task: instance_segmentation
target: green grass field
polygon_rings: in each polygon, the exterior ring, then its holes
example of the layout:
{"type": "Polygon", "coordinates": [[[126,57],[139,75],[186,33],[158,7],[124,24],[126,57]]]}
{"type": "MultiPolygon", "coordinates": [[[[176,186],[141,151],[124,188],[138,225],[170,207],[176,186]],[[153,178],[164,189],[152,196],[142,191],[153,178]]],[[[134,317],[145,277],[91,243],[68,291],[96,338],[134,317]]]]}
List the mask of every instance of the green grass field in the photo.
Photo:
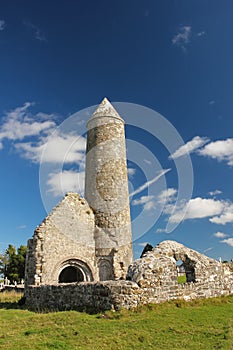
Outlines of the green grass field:
{"type": "Polygon", "coordinates": [[[148,305],[133,311],[107,312],[103,314],[91,315],[74,311],[51,313],[34,313],[19,307],[17,303],[20,296],[10,293],[0,293],[0,349],[26,350],[31,349],[65,349],[69,350],[84,349],[120,349],[124,350],[131,349],[145,350],[150,349],[160,350],[188,349],[202,350],[225,349],[233,349],[233,296],[227,297],[196,301],[189,303],[178,301],[170,302],[158,305],[148,305]]]}

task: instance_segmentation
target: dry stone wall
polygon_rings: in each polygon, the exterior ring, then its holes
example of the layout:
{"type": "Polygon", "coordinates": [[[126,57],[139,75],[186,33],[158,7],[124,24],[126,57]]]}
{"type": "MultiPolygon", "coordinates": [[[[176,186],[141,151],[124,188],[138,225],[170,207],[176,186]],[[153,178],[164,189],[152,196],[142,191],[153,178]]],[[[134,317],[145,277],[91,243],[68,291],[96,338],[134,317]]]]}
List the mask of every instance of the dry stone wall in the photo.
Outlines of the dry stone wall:
{"type": "Polygon", "coordinates": [[[126,280],[98,282],[90,282],[74,284],[64,284],[49,286],[31,286],[26,289],[26,304],[30,309],[39,310],[46,310],[89,309],[98,311],[101,310],[125,308],[130,308],[149,303],[158,303],[170,300],[178,299],[189,300],[233,294],[233,275],[229,268],[223,264],[207,257],[176,242],[170,241],[164,241],[152,250],[129,266],[127,278],[131,280],[126,280]],[[183,284],[178,284],[176,260],[182,260],[186,266],[187,274],[189,268],[194,266],[194,281],[183,284]]]}

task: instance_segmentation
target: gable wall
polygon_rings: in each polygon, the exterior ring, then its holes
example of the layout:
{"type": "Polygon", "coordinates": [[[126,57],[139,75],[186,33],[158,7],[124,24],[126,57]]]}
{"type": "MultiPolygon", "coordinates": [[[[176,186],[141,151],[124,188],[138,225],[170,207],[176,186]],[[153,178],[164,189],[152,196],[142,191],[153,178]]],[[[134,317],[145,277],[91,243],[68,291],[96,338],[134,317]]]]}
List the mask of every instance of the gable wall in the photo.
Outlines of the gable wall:
{"type": "Polygon", "coordinates": [[[35,231],[32,239],[28,243],[28,253],[26,267],[26,277],[25,281],[26,285],[52,284],[57,283],[59,274],[65,262],[73,261],[80,261],[87,265],[91,271],[91,274],[94,280],[98,280],[98,274],[95,253],[95,245],[94,238],[95,222],[93,213],[86,201],[77,194],[73,193],[69,193],[65,197],[54,209],[50,214],[35,231]]]}

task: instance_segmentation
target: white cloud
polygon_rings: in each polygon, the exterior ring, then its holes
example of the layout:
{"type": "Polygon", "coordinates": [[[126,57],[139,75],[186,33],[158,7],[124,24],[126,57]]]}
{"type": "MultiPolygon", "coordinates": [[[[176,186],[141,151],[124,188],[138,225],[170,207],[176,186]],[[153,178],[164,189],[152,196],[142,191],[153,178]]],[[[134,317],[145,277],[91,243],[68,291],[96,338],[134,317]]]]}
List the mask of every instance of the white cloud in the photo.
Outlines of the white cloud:
{"type": "MultiPolygon", "coordinates": [[[[183,220],[192,219],[197,219],[211,217],[218,215],[219,215],[224,212],[225,206],[225,205],[223,201],[219,201],[214,199],[207,199],[198,197],[193,199],[192,199],[188,202],[186,206],[179,209],[174,213],[172,214],[171,219],[170,217],[171,222],[180,222],[183,218],[183,220]],[[184,216],[184,214],[186,208],[186,212],[184,216]]],[[[170,212],[172,212],[172,208],[170,208],[170,212]]]]}
{"type": "Polygon", "coordinates": [[[222,191],[218,190],[213,191],[209,192],[209,195],[214,196],[221,194],[222,194],[222,191]]]}
{"type": "Polygon", "coordinates": [[[192,199],[187,203],[181,206],[173,213],[174,207],[174,203],[168,203],[166,207],[165,205],[164,214],[171,214],[170,221],[175,223],[179,222],[183,220],[208,218],[211,223],[224,225],[228,223],[233,223],[233,203],[228,201],[221,200],[217,200],[213,198],[202,198],[198,197],[193,199],[192,199]]]}
{"type": "Polygon", "coordinates": [[[165,169],[161,170],[159,174],[151,180],[150,180],[146,182],[137,189],[134,191],[130,193],[129,197],[131,197],[141,192],[145,189],[149,187],[150,185],[159,180],[160,176],[161,177],[171,170],[172,169],[165,169]]]}
{"type": "Polygon", "coordinates": [[[143,205],[144,210],[149,211],[155,208],[156,203],[155,203],[153,199],[154,199],[154,197],[153,195],[150,195],[146,196],[142,196],[138,199],[136,199],[132,201],[132,205],[143,205]]]}
{"type": "Polygon", "coordinates": [[[144,208],[145,211],[150,211],[154,209],[155,209],[156,205],[156,204],[153,200],[151,201],[147,201],[149,202],[145,203],[144,208]]]}
{"type": "Polygon", "coordinates": [[[84,137],[70,134],[59,134],[56,132],[48,138],[42,138],[37,142],[19,143],[15,145],[16,149],[22,152],[22,156],[35,162],[41,162],[60,163],[64,164],[75,163],[79,163],[83,160],[86,147],[86,140],[84,137]]]}
{"type": "MultiPolygon", "coordinates": [[[[11,140],[13,141],[22,140],[27,137],[32,136],[37,136],[43,133],[47,134],[49,132],[56,126],[55,122],[50,120],[42,121],[40,119],[40,115],[36,114],[33,118],[28,112],[28,109],[34,104],[27,102],[21,107],[19,107],[12,111],[7,113],[3,118],[3,122],[0,127],[0,143],[5,139],[11,140]],[[35,119],[39,119],[36,122],[35,119]]],[[[48,118],[50,117],[48,114],[48,118]]]]}
{"type": "Polygon", "coordinates": [[[213,234],[213,235],[218,238],[224,238],[228,236],[226,233],[220,232],[219,231],[213,234]]]}
{"type": "Polygon", "coordinates": [[[212,142],[207,145],[202,149],[198,151],[198,155],[199,154],[203,156],[207,156],[211,158],[216,159],[219,161],[226,161],[228,165],[233,166],[233,138],[229,138],[225,140],[219,140],[212,142]]]}
{"type": "Polygon", "coordinates": [[[136,171],[136,169],[132,168],[128,168],[127,171],[128,171],[128,175],[131,177],[133,177],[135,175],[136,171]]]}
{"type": "Polygon", "coordinates": [[[0,31],[4,30],[5,28],[5,20],[0,20],[0,31]]]}
{"type": "Polygon", "coordinates": [[[169,188],[163,191],[159,194],[158,199],[157,199],[160,204],[170,203],[174,201],[175,199],[175,195],[177,194],[177,190],[173,188],[169,188]]]}
{"type": "Polygon", "coordinates": [[[190,42],[191,30],[191,26],[181,26],[178,33],[172,38],[172,44],[178,46],[182,47],[182,48],[190,42]]]}
{"type": "Polygon", "coordinates": [[[55,115],[40,112],[34,115],[29,112],[29,108],[34,104],[27,101],[23,106],[17,108],[9,112],[3,117],[3,121],[0,127],[0,149],[3,148],[4,140],[9,140],[14,142],[13,147],[19,152],[21,156],[34,162],[39,163],[40,161],[44,162],[69,164],[72,163],[79,163],[83,161],[86,144],[86,140],[84,137],[72,134],[63,134],[56,131],[55,115]]]}
{"type": "Polygon", "coordinates": [[[154,197],[155,196],[152,195],[148,196],[143,196],[138,199],[133,200],[132,203],[134,205],[141,205],[147,203],[147,202],[152,200],[154,197]]]}
{"type": "Polygon", "coordinates": [[[225,225],[225,224],[229,223],[233,223],[233,203],[225,202],[224,203],[224,209],[220,215],[218,216],[214,216],[214,217],[210,219],[210,222],[217,224],[225,225]]]}
{"type": "Polygon", "coordinates": [[[208,199],[197,197],[198,198],[191,199],[189,202],[186,215],[186,219],[200,218],[209,217],[211,216],[220,214],[223,210],[224,209],[224,205],[221,201],[217,201],[213,199],[208,199]]]}
{"type": "Polygon", "coordinates": [[[54,173],[49,174],[49,178],[47,182],[47,184],[49,188],[49,192],[51,192],[54,197],[58,196],[63,195],[68,192],[77,192],[81,194],[82,195],[84,194],[85,172],[79,172],[72,170],[67,170],[62,172],[54,173]]]}
{"type": "Polygon", "coordinates": [[[204,35],[205,35],[205,31],[200,31],[202,32],[198,32],[197,35],[199,37],[200,37],[204,35]]]}
{"type": "Polygon", "coordinates": [[[192,140],[188,142],[184,145],[177,149],[174,153],[169,156],[169,159],[175,159],[188,154],[192,153],[201,147],[208,142],[209,142],[209,139],[205,137],[201,137],[197,136],[192,139],[192,140]]]}
{"type": "Polygon", "coordinates": [[[220,242],[228,244],[228,245],[233,247],[233,238],[229,238],[227,239],[221,240],[220,242]]]}

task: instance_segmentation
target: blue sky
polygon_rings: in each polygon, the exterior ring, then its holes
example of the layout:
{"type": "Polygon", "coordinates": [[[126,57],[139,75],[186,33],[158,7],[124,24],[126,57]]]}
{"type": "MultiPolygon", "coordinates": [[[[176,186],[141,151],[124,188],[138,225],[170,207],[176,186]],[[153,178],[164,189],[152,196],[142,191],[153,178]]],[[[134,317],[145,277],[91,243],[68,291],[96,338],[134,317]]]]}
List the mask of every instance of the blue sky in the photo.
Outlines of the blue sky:
{"type": "MultiPolygon", "coordinates": [[[[233,166],[233,98],[233,63],[232,23],[233,3],[229,1],[204,0],[156,1],[31,1],[8,1],[0,4],[0,120],[1,194],[0,205],[1,215],[0,252],[10,243],[17,245],[24,244],[32,235],[35,228],[47,214],[41,196],[40,169],[46,172],[50,198],[55,204],[61,197],[57,184],[57,165],[68,145],[73,143],[71,129],[67,135],[66,125],[58,126],[75,113],[88,107],[96,105],[106,96],[112,101],[136,104],[158,112],[172,124],[184,141],[185,147],[175,141],[172,152],[167,151],[166,144],[153,136],[160,133],[159,126],[150,119],[156,120],[156,115],[150,114],[126,126],[127,148],[132,157],[129,161],[129,176],[131,187],[135,190],[155,177],[164,170],[169,169],[160,179],[134,196],[131,201],[134,236],[139,238],[134,242],[135,257],[139,255],[146,241],[154,245],[165,239],[173,239],[217,259],[221,257],[228,260],[233,258],[233,188],[232,184],[233,166]],[[188,208],[183,220],[172,233],[164,233],[169,217],[175,224],[180,220],[181,208],[172,213],[180,186],[177,171],[177,164],[186,164],[190,152],[194,177],[194,184],[191,198],[187,200],[188,208]],[[41,154],[49,136],[57,126],[62,133],[53,135],[51,146],[41,167],[41,154]],[[136,142],[141,146],[140,161],[132,161],[136,142]],[[163,213],[155,219],[160,207],[163,202],[163,213]],[[150,133],[143,131],[143,123],[150,128],[150,133]],[[146,231],[148,221],[154,225],[146,231]],[[147,151],[151,154],[152,160],[146,158],[147,151]]],[[[86,140],[83,136],[70,152],[75,159],[67,160],[63,166],[64,184],[63,192],[73,186],[75,175],[81,182],[84,169],[83,156],[86,140]]],[[[123,105],[116,104],[125,118],[123,105]]],[[[80,117],[80,129],[84,125],[80,117]]],[[[168,132],[167,141],[172,136],[168,132]]]]}

